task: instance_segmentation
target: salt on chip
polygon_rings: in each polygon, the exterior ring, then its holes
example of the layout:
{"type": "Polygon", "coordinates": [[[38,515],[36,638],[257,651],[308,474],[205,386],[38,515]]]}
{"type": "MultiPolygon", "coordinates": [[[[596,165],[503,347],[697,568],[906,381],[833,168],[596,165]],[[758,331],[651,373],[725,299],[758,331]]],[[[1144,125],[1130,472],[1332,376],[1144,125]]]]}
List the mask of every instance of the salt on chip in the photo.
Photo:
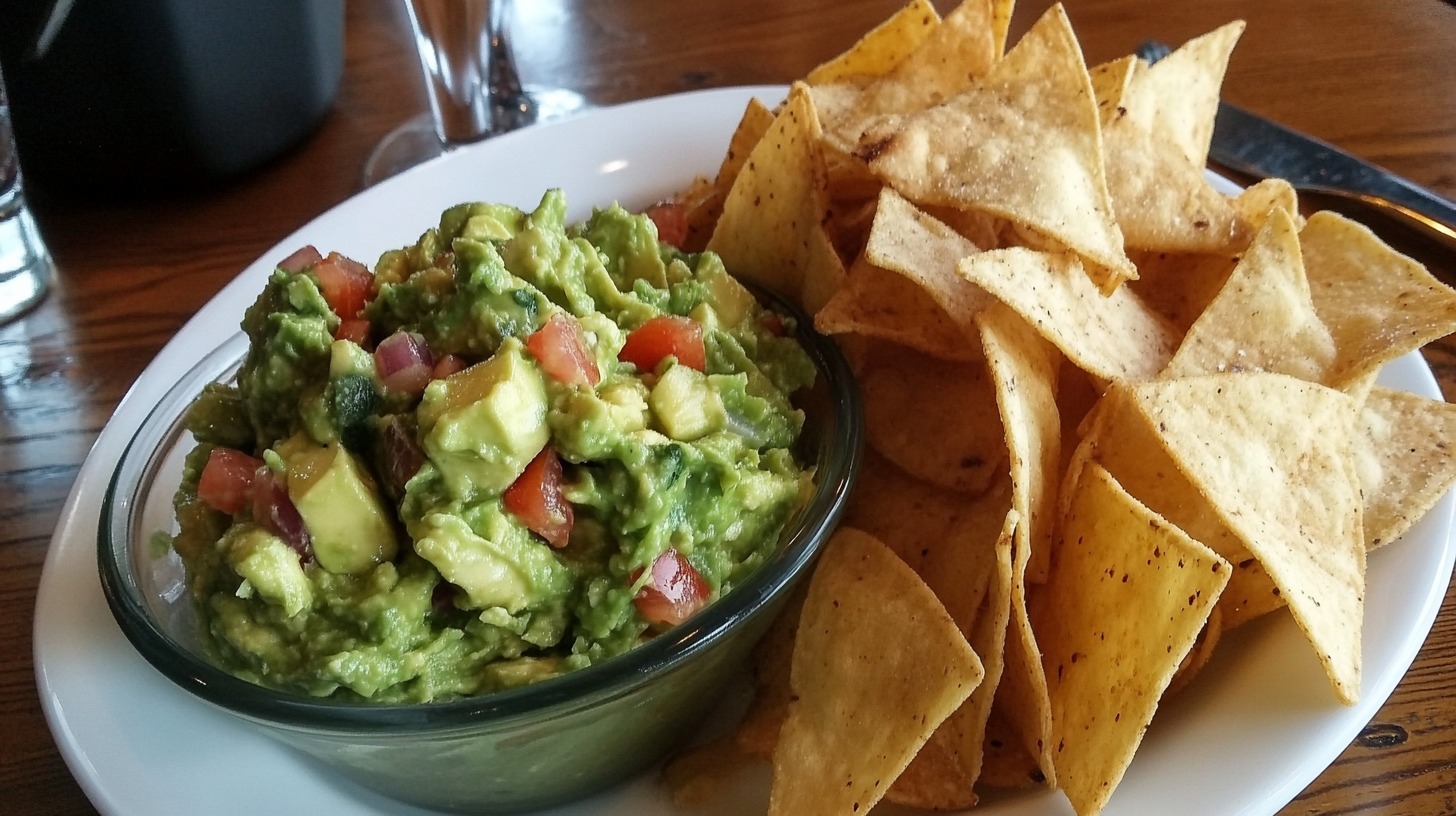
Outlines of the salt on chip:
{"type": "Polygon", "coordinates": [[[1378,386],[1372,389],[1363,404],[1355,441],[1357,469],[1365,502],[1363,521],[1367,549],[1376,549],[1400,536],[1429,511],[1456,481],[1456,459],[1449,440],[1456,439],[1456,405],[1378,386]]]}
{"type": "Polygon", "coordinates": [[[1189,164],[1176,145],[1121,119],[1113,121],[1103,129],[1107,185],[1127,249],[1190,252],[1219,252],[1243,242],[1244,223],[1228,198],[1212,187],[1200,166],[1189,164]]]}
{"type": "Polygon", "coordinates": [[[866,77],[878,77],[890,72],[921,44],[940,23],[940,15],[929,0],[913,0],[889,18],[867,33],[848,50],[810,71],[804,80],[811,86],[866,77]]]}
{"type": "Polygon", "coordinates": [[[1178,338],[1173,328],[1124,286],[1105,296],[1082,271],[1082,266],[1075,256],[1013,247],[983,252],[963,259],[957,267],[960,274],[1007,304],[1082,369],[1103,380],[1151,378],[1161,371],[1174,354],[1178,338]]]}
{"type": "Polygon", "coordinates": [[[1078,814],[1098,814],[1122,778],[1166,688],[1194,644],[1228,578],[1228,562],[1129,496],[1106,471],[1094,464],[1077,480],[1050,576],[1034,614],[1052,699],[1057,780],[1078,814]]]}
{"type": "Polygon", "coordinates": [[[966,699],[983,678],[982,664],[935,594],[891,550],[866,533],[841,526],[820,557],[805,602],[792,662],[791,681],[795,696],[774,754],[769,813],[795,815],[868,813],[940,723],[966,699]]]}
{"type": "Polygon", "coordinates": [[[1190,329],[1162,376],[1172,377],[1229,371],[1260,370],[1287,374],[1314,382],[1326,382],[1335,356],[1334,340],[1315,310],[1303,264],[1297,229],[1289,212],[1275,210],[1245,252],[1222,289],[1190,329]]]}
{"type": "Polygon", "coordinates": [[[1339,700],[1352,705],[1359,697],[1361,669],[1360,635],[1364,603],[1365,548],[1361,522],[1360,488],[1350,453],[1357,408],[1345,393],[1280,374],[1240,373],[1128,384],[1127,391],[1132,407],[1157,434],[1163,446],[1220,517],[1269,573],[1328,675],[1339,700]]]}
{"type": "Polygon", "coordinates": [[[1327,210],[1311,214],[1299,237],[1316,309],[1336,340],[1337,355],[1330,381],[1336,388],[1355,381],[1394,359],[1456,330],[1456,291],[1441,283],[1421,264],[1394,251],[1366,227],[1327,210]]]}
{"type": "Polygon", "coordinates": [[[822,223],[827,209],[825,160],[819,146],[822,131],[805,86],[797,84],[791,88],[787,102],[748,157],[725,200],[723,211],[706,249],[716,252],[734,273],[762,285],[802,305],[810,314],[819,309],[842,282],[846,272],[822,223]]]}
{"type": "Polygon", "coordinates": [[[877,209],[865,249],[866,257],[875,264],[904,276],[931,297],[965,331],[975,331],[973,320],[977,313],[993,304],[994,300],[984,289],[966,280],[956,269],[960,260],[981,251],[980,247],[947,224],[921,210],[893,190],[886,188],[880,192],[877,209]]]}

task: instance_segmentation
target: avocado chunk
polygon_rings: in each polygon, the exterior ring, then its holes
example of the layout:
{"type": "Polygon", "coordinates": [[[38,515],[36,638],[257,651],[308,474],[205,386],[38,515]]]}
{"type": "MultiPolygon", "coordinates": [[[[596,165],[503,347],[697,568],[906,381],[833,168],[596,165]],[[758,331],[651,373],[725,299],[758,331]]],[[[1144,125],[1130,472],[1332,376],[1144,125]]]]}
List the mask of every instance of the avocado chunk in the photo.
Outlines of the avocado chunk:
{"type": "Polygon", "coordinates": [[[336,444],[317,445],[300,433],[279,445],[278,452],[286,466],[287,490],[308,530],[316,560],[326,570],[333,573],[360,573],[380,562],[393,559],[397,551],[396,533],[371,476],[346,449],[336,444]]]}
{"type": "Polygon", "coordinates": [[[289,618],[312,606],[313,598],[312,585],[301,565],[298,554],[287,543],[258,526],[249,524],[231,527],[221,542],[229,565],[245,582],[237,592],[244,596],[253,592],[281,608],[289,618]]]}
{"type": "Polygon", "coordinates": [[[499,494],[514,481],[549,441],[550,431],[547,422],[548,401],[544,374],[526,354],[518,338],[508,338],[491,358],[428,385],[418,412],[424,452],[440,471],[448,489],[455,497],[468,498],[480,493],[499,494]]]}
{"type": "Polygon", "coordinates": [[[681,441],[692,441],[722,428],[726,417],[721,399],[704,374],[688,366],[674,365],[664,372],[652,389],[648,401],[664,432],[672,438],[681,441]]]}
{"type": "Polygon", "coordinates": [[[436,567],[444,578],[464,590],[472,608],[484,609],[501,608],[512,614],[566,595],[574,584],[571,574],[546,545],[533,541],[525,528],[508,520],[503,511],[485,514],[483,523],[487,528],[481,536],[461,517],[447,513],[432,513],[426,517],[415,543],[416,552],[436,567]]]}

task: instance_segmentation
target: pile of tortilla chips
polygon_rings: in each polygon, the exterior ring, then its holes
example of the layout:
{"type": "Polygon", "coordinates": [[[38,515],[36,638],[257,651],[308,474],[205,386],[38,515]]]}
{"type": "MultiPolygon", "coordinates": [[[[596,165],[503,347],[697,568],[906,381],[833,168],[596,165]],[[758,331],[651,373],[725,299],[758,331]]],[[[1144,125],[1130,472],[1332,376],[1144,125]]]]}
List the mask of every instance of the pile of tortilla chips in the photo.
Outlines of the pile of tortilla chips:
{"type": "Polygon", "coordinates": [[[776,109],[755,101],[746,111],[718,175],[687,192],[693,241],[721,254],[730,269],[800,301],[855,365],[866,407],[868,448],[846,523],[824,553],[806,594],[758,652],[756,701],[733,740],[740,751],[772,759],[772,814],[862,814],[881,800],[940,810],[971,807],[986,790],[1032,786],[1061,788],[1080,815],[1100,812],[1120,781],[1163,696],[1185,686],[1216,650],[1219,635],[1264,614],[1291,614],[1345,705],[1358,698],[1366,553],[1402,535],[1456,480],[1448,441],[1456,427],[1456,408],[1375,385],[1381,366],[1456,329],[1456,294],[1359,225],[1327,212],[1301,217],[1292,187],[1272,179],[1231,197],[1211,185],[1204,171],[1222,75],[1243,23],[1232,23],[1190,42],[1154,65],[1131,56],[1088,69],[1065,11],[1056,5],[1008,48],[1009,0],[967,0],[943,19],[926,0],[915,0],[843,54],[812,72],[776,109]]]}

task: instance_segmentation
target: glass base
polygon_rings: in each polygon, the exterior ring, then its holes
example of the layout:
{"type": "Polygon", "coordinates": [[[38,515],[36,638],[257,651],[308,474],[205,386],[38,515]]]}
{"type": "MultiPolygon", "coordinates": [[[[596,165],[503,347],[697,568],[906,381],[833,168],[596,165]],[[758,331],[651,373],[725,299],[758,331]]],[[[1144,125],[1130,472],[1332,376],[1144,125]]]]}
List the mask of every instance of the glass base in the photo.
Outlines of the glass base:
{"type": "Polygon", "coordinates": [[[0,221],[0,324],[5,324],[22,315],[41,301],[49,289],[54,270],[53,262],[27,209],[21,207],[0,221]]]}
{"type": "MultiPolygon", "coordinates": [[[[447,149],[437,135],[431,114],[425,113],[406,121],[386,135],[371,153],[364,165],[362,176],[363,186],[368,187],[445,153],[447,149]]],[[[484,139],[534,124],[566,118],[592,107],[581,95],[567,89],[527,86],[525,99],[519,110],[513,109],[503,118],[507,125],[495,131],[481,135],[484,139]]]]}

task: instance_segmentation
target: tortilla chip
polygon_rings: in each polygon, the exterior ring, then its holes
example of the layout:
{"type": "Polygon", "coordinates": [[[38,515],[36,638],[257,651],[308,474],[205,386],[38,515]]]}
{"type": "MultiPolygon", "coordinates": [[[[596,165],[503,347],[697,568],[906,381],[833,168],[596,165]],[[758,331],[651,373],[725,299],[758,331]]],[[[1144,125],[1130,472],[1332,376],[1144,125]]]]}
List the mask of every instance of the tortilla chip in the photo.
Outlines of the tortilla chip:
{"type": "Polygon", "coordinates": [[[913,0],[889,18],[867,33],[848,50],[810,71],[804,80],[812,86],[859,78],[883,76],[891,71],[922,43],[940,23],[940,15],[929,0],[913,0]]]}
{"type": "Polygon", "coordinates": [[[1178,339],[1173,329],[1129,290],[1123,287],[1105,297],[1081,270],[1081,265],[1073,255],[1046,253],[1015,247],[984,252],[962,259],[957,271],[1007,304],[1082,369],[1103,380],[1151,378],[1161,371],[1172,357],[1178,339]]]}
{"type": "Polygon", "coordinates": [[[1246,25],[1241,20],[1228,23],[1215,30],[1190,40],[1151,66],[1137,72],[1120,103],[1126,112],[1122,120],[1154,135],[1158,140],[1174,145],[1190,165],[1201,169],[1206,163],[1222,84],[1230,56],[1246,25]]]}
{"type": "Polygon", "coordinates": [[[1303,264],[1296,227],[1289,213],[1274,210],[1219,294],[1192,326],[1162,376],[1173,377],[1231,371],[1268,371],[1287,374],[1314,382],[1326,382],[1335,356],[1334,340],[1315,310],[1303,264]]]}
{"type": "Polygon", "coordinates": [[[1245,225],[1229,199],[1211,186],[1201,166],[1189,165],[1176,144],[1135,126],[1126,118],[1114,120],[1103,129],[1107,185],[1127,249],[1184,252],[1218,252],[1243,243],[1245,225]]]}
{"type": "Polygon", "coordinates": [[[1334,213],[1321,211],[1310,216],[1299,237],[1316,309],[1336,340],[1337,357],[1329,383],[1341,388],[1392,360],[1456,330],[1456,291],[1441,283],[1419,263],[1394,251],[1364,226],[1334,213]]]}
{"type": "Polygon", "coordinates": [[[827,211],[825,164],[818,144],[822,133],[804,85],[792,86],[787,103],[748,157],[725,200],[722,214],[706,248],[719,254],[734,274],[755,282],[800,304],[811,314],[826,302],[846,277],[843,265],[822,225],[827,211]]]}
{"type": "Polygon", "coordinates": [[[1223,628],[1231,630],[1286,606],[1282,591],[1258,560],[1251,556],[1234,564],[1233,573],[1227,588],[1219,600],[1218,607],[1223,628]]]}
{"type": "Polygon", "coordinates": [[[990,73],[968,90],[935,107],[904,116],[882,116],[872,121],[860,138],[856,153],[889,185],[917,204],[981,210],[1023,225],[1084,257],[1088,272],[1105,292],[1137,274],[1124,254],[1122,235],[1116,224],[1104,174],[1098,114],[1079,46],[1061,7],[1054,5],[990,73]]]}
{"type": "Polygon", "coordinates": [[[1287,213],[1294,219],[1297,229],[1303,230],[1305,220],[1300,214],[1297,193],[1287,180],[1280,178],[1267,178],[1247,187],[1232,199],[1232,205],[1246,226],[1246,232],[1252,235],[1264,226],[1270,214],[1276,210],[1281,210],[1287,213]]]}
{"type": "Polygon", "coordinates": [[[1163,694],[1203,627],[1228,577],[1228,562],[1137,502],[1107,472],[1094,464],[1078,479],[1049,580],[1033,613],[1051,694],[1057,779],[1078,814],[1099,813],[1123,776],[1163,694]]]}
{"type": "Polygon", "coordinates": [[[987,725],[982,767],[976,783],[983,788],[1006,789],[1020,789],[1047,784],[1046,779],[1038,762],[1024,747],[1019,731],[1011,722],[1002,708],[994,704],[987,725]]]}
{"type": "Polygon", "coordinates": [[[700,251],[705,247],[722,213],[724,202],[738,175],[755,146],[773,123],[775,114],[758,98],[751,98],[730,140],[728,148],[712,183],[701,195],[691,197],[686,214],[687,234],[683,248],[688,251],[700,251]]]}
{"type": "Polygon", "coordinates": [[[914,476],[944,488],[972,496],[985,492],[997,475],[1004,471],[1007,455],[1005,439],[996,408],[994,386],[984,363],[953,363],[935,359],[903,347],[880,343],[873,348],[859,375],[865,418],[866,440],[869,446],[914,476]]]}
{"type": "Polygon", "coordinates": [[[662,781],[668,790],[674,806],[692,809],[702,809],[719,800],[728,781],[749,765],[754,758],[741,749],[730,735],[693,746],[673,756],[662,768],[662,781]]]}
{"type": "Polygon", "coordinates": [[[1221,604],[1228,591],[1228,586],[1215,604],[1203,629],[1196,638],[1193,648],[1183,659],[1164,694],[1165,698],[1184,690],[1209,662],[1223,631],[1221,604]]]}
{"type": "Polygon", "coordinates": [[[1361,666],[1360,637],[1364,600],[1365,553],[1359,487],[1350,453],[1356,410],[1347,394],[1276,373],[1241,373],[1132,384],[1126,388],[1132,405],[1219,517],[1268,571],[1324,667],[1340,700],[1351,705],[1359,697],[1361,666]]]}
{"type": "Polygon", "coordinates": [[[769,814],[848,814],[869,812],[941,722],[966,699],[983,678],[982,664],[936,596],[892,551],[867,534],[842,526],[825,548],[810,584],[793,657],[791,681],[795,695],[774,754],[769,814]]]}
{"type": "Polygon", "coordinates": [[[1214,254],[1133,251],[1128,254],[1139,270],[1139,278],[1127,284],[1149,307],[1172,326],[1178,335],[1185,334],[1224,286],[1241,256],[1237,253],[1214,254]]]}
{"type": "Polygon", "coordinates": [[[1127,55],[1121,58],[1100,64],[1088,70],[1099,115],[1099,120],[1104,128],[1125,114],[1125,110],[1119,111],[1123,97],[1127,92],[1134,74],[1142,64],[1135,55],[1127,55]]]}
{"type": "Polygon", "coordinates": [[[1355,440],[1357,471],[1365,504],[1363,518],[1366,549],[1376,549],[1399,537],[1428,512],[1456,481],[1456,459],[1449,440],[1456,439],[1456,405],[1378,386],[1365,399],[1355,440]]]}
{"type": "Polygon", "coordinates": [[[936,359],[967,363],[979,361],[982,357],[980,349],[928,294],[908,278],[876,266],[862,256],[851,267],[845,284],[814,317],[815,330],[827,335],[853,333],[899,344],[936,359]]]}
{"type": "Polygon", "coordinates": [[[753,698],[733,737],[738,749],[751,756],[770,758],[777,742],[792,696],[790,685],[790,665],[807,586],[803,586],[791,596],[782,612],[755,647],[752,658],[753,698]]]}

